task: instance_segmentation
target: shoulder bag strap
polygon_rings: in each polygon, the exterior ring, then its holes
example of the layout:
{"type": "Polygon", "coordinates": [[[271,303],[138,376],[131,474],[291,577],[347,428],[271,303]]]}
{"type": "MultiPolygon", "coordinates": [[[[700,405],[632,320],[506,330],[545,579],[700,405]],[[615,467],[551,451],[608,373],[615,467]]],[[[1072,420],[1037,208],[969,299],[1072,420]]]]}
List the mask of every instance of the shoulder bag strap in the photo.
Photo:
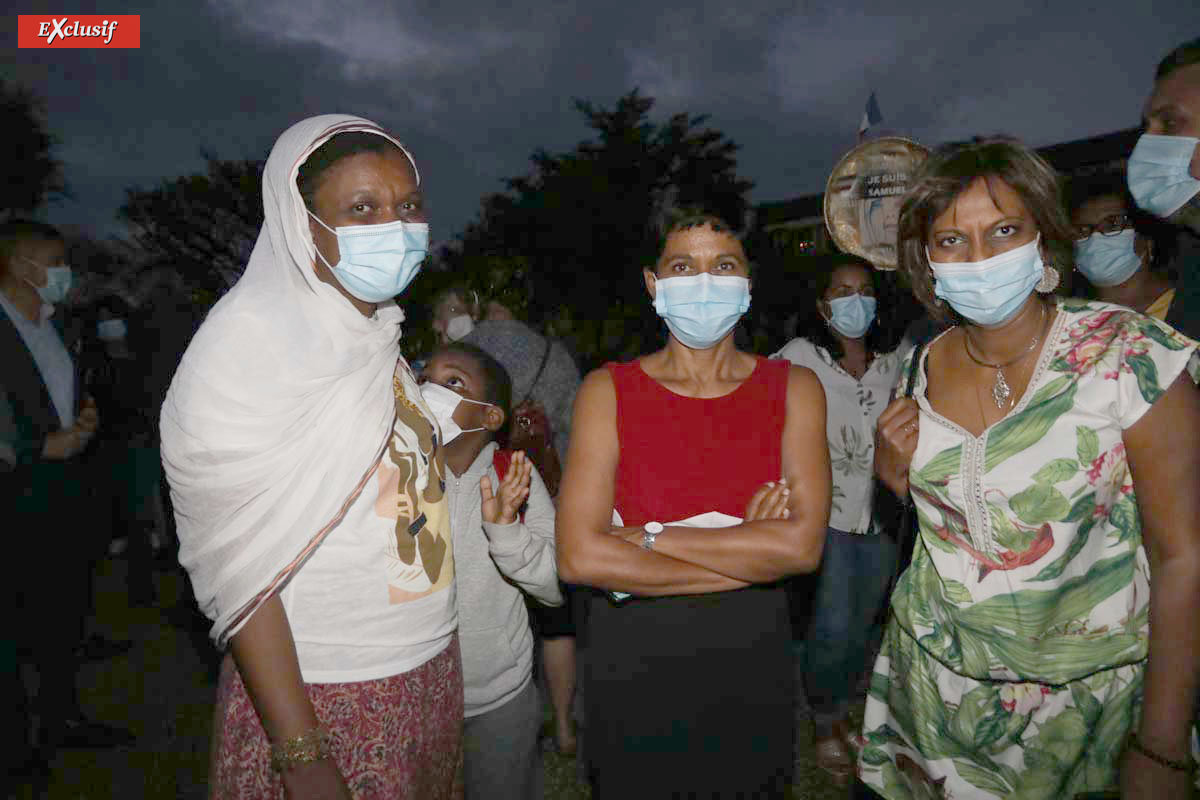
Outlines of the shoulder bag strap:
{"type": "Polygon", "coordinates": [[[525,395],[519,402],[514,405],[514,409],[524,404],[530,399],[537,384],[547,365],[553,342],[554,341],[546,336],[546,344],[539,367],[529,388],[525,395]]]}

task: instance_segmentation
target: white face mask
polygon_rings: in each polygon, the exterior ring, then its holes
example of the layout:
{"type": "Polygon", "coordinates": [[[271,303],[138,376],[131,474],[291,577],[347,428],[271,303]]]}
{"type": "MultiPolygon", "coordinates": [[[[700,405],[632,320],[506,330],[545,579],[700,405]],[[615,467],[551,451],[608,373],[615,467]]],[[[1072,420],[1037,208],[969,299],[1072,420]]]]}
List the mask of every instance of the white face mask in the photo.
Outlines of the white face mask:
{"type": "Polygon", "coordinates": [[[468,335],[474,329],[474,322],[470,315],[464,314],[460,314],[449,319],[445,329],[447,338],[452,341],[457,341],[462,339],[468,335]]]}
{"type": "Polygon", "coordinates": [[[428,380],[420,385],[420,391],[425,402],[429,407],[441,431],[442,437],[441,445],[448,444],[463,433],[485,430],[485,427],[463,430],[452,417],[459,403],[466,402],[486,406],[490,406],[495,404],[477,401],[463,397],[449,388],[428,380]]]}

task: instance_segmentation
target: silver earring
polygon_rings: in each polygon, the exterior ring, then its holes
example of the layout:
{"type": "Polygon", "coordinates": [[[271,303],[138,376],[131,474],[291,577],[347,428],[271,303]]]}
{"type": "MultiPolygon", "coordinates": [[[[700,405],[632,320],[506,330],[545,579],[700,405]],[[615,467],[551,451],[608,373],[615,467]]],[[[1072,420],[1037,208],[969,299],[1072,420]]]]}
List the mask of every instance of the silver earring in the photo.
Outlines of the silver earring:
{"type": "Polygon", "coordinates": [[[1035,286],[1036,291],[1042,294],[1047,294],[1054,291],[1060,283],[1061,277],[1057,269],[1049,264],[1044,264],[1042,277],[1035,286]]]}

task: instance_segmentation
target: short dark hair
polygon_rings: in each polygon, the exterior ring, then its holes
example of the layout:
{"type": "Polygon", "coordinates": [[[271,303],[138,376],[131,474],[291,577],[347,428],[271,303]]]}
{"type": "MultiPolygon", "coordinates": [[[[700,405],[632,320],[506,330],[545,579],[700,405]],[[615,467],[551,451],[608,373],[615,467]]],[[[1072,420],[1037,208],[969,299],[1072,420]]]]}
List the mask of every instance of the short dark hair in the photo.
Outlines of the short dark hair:
{"type": "Polygon", "coordinates": [[[667,226],[660,238],[658,248],[660,254],[664,248],[670,236],[678,232],[700,227],[708,227],[717,233],[725,233],[740,241],[740,237],[733,227],[720,217],[709,214],[694,214],[682,218],[667,226]]]}
{"type": "Polygon", "coordinates": [[[903,198],[898,225],[898,265],[907,277],[914,294],[931,315],[942,322],[955,319],[953,312],[935,296],[933,282],[925,250],[926,238],[933,221],[951,207],[957,198],[978,178],[997,178],[1016,192],[1034,219],[1043,243],[1059,264],[1050,265],[1062,272],[1071,261],[1073,235],[1063,207],[1057,173],[1041,156],[1015,139],[1007,137],[977,138],[970,141],[946,145],[934,151],[917,169],[903,198]]]}
{"type": "Polygon", "coordinates": [[[350,131],[335,135],[314,150],[299,168],[296,180],[297,186],[307,208],[311,210],[314,196],[321,183],[320,179],[326,170],[345,157],[367,152],[380,153],[387,153],[398,150],[404,152],[387,138],[378,134],[365,131],[350,131]]]}
{"type": "MultiPolygon", "coordinates": [[[[683,231],[706,226],[716,233],[726,234],[736,240],[745,252],[745,244],[742,238],[730,224],[720,217],[710,214],[695,214],[681,218],[666,228],[660,238],[655,256],[655,264],[665,249],[668,240],[673,234],[683,231]]],[[[753,266],[747,253],[747,265],[748,273],[753,273],[753,266]]]]}
{"type": "Polygon", "coordinates": [[[1089,175],[1073,177],[1066,183],[1064,192],[1068,214],[1071,218],[1086,203],[1098,197],[1119,197],[1123,203],[1136,233],[1151,241],[1153,245],[1150,269],[1156,271],[1165,271],[1177,251],[1178,229],[1164,220],[1139,208],[1129,191],[1126,176],[1122,171],[1108,170],[1089,175]]]}
{"type": "Polygon", "coordinates": [[[1155,75],[1155,82],[1160,81],[1179,69],[1200,63],[1200,38],[1196,38],[1180,45],[1167,54],[1158,64],[1155,75]]]}
{"type": "Polygon", "coordinates": [[[512,382],[508,372],[500,362],[480,347],[464,341],[455,341],[439,347],[433,355],[443,352],[451,352],[466,356],[476,362],[483,374],[484,382],[484,399],[501,409],[505,415],[505,426],[496,432],[497,436],[503,432],[511,416],[512,394],[512,382]]]}
{"type": "Polygon", "coordinates": [[[64,238],[57,228],[46,223],[25,219],[11,219],[0,223],[0,272],[5,271],[14,246],[21,241],[36,240],[65,242],[64,238]]]}

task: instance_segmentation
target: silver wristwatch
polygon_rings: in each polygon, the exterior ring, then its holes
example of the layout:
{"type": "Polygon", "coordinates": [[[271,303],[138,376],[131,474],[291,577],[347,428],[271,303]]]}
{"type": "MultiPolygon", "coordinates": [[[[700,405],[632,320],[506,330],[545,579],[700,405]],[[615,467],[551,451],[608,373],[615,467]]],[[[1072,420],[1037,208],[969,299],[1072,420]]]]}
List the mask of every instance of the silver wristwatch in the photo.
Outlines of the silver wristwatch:
{"type": "Polygon", "coordinates": [[[654,543],[658,535],[664,530],[664,526],[658,522],[652,521],[644,524],[643,529],[643,536],[641,546],[647,550],[653,550],[654,543]]]}

